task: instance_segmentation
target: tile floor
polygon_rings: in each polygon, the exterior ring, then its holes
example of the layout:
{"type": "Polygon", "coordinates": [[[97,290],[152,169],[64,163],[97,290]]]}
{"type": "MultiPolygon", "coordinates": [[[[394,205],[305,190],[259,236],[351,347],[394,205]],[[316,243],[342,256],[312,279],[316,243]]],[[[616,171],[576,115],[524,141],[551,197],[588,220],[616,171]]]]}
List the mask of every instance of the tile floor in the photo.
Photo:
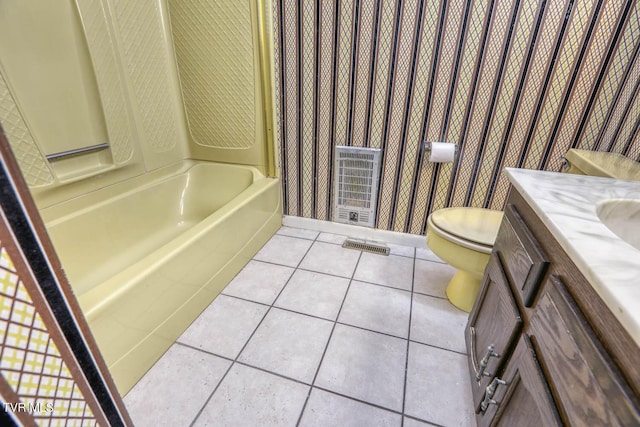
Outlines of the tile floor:
{"type": "Polygon", "coordinates": [[[461,426],[474,425],[463,335],[467,314],[453,307],[445,298],[444,289],[454,270],[427,250],[390,244],[391,255],[385,256],[341,248],[341,236],[283,226],[131,391],[124,399],[136,426],[386,426],[461,426]]]}

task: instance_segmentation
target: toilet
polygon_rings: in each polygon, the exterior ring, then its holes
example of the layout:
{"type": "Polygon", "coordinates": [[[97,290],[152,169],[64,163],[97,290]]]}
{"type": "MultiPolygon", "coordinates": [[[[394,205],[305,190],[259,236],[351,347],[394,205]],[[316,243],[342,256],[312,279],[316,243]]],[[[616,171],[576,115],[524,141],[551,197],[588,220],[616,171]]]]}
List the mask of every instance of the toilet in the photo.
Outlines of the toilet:
{"type": "MultiPolygon", "coordinates": [[[[483,274],[491,253],[503,216],[501,211],[469,207],[455,207],[436,210],[428,217],[426,238],[427,244],[434,254],[458,270],[447,285],[446,296],[453,305],[467,312],[471,311],[481,284],[483,274]]],[[[640,180],[640,163],[615,153],[610,153],[571,149],[564,158],[563,172],[630,180],[640,180]]]]}
{"type": "Polygon", "coordinates": [[[475,299],[480,287],[484,270],[488,262],[503,216],[502,211],[479,208],[465,207],[443,208],[434,212],[428,217],[427,228],[427,244],[434,254],[458,270],[448,284],[446,290],[447,297],[451,303],[462,310],[469,312],[473,306],[475,299]]]}

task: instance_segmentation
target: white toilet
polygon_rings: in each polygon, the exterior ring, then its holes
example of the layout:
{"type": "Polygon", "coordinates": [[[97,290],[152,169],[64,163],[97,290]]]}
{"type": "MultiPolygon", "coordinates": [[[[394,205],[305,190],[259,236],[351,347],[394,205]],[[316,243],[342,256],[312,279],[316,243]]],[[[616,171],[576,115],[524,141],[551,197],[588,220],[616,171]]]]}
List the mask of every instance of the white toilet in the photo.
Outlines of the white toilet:
{"type": "MultiPolygon", "coordinates": [[[[481,283],[482,277],[495,241],[503,215],[501,211],[468,207],[456,207],[437,210],[428,217],[426,243],[435,254],[458,270],[449,283],[446,289],[447,296],[451,303],[462,310],[469,312],[472,308],[481,283]]],[[[565,172],[630,180],[640,180],[640,163],[615,153],[609,153],[572,149],[565,156],[565,172]]]]}

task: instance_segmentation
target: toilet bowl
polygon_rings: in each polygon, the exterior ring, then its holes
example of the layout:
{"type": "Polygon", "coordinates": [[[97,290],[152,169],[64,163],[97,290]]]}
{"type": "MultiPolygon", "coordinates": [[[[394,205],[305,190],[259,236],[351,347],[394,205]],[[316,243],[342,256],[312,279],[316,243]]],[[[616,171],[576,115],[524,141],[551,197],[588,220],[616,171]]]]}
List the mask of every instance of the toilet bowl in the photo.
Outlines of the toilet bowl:
{"type": "Polygon", "coordinates": [[[434,254],[458,270],[447,285],[446,292],[447,297],[452,304],[468,313],[472,308],[479,290],[484,270],[488,262],[503,216],[503,211],[465,207],[456,207],[437,210],[428,217],[427,230],[427,244],[434,254]]]}

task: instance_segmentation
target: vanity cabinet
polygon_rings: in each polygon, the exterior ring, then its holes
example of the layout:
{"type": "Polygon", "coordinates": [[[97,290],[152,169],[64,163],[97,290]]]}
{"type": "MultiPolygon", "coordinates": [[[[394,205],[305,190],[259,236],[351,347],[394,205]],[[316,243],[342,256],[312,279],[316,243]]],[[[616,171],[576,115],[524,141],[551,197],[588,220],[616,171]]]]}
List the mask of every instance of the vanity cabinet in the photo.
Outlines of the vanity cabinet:
{"type": "Polygon", "coordinates": [[[468,324],[465,330],[469,368],[472,375],[472,393],[475,407],[479,408],[485,395],[485,389],[491,384],[495,373],[499,372],[520,332],[522,327],[522,320],[517,306],[507,284],[507,280],[497,257],[491,257],[486,272],[484,283],[478,295],[478,302],[470,314],[468,324]]]}
{"type": "Polygon", "coordinates": [[[470,314],[465,334],[477,426],[567,425],[640,426],[640,350],[523,198],[512,188],[497,239],[475,304],[470,314]]]}

